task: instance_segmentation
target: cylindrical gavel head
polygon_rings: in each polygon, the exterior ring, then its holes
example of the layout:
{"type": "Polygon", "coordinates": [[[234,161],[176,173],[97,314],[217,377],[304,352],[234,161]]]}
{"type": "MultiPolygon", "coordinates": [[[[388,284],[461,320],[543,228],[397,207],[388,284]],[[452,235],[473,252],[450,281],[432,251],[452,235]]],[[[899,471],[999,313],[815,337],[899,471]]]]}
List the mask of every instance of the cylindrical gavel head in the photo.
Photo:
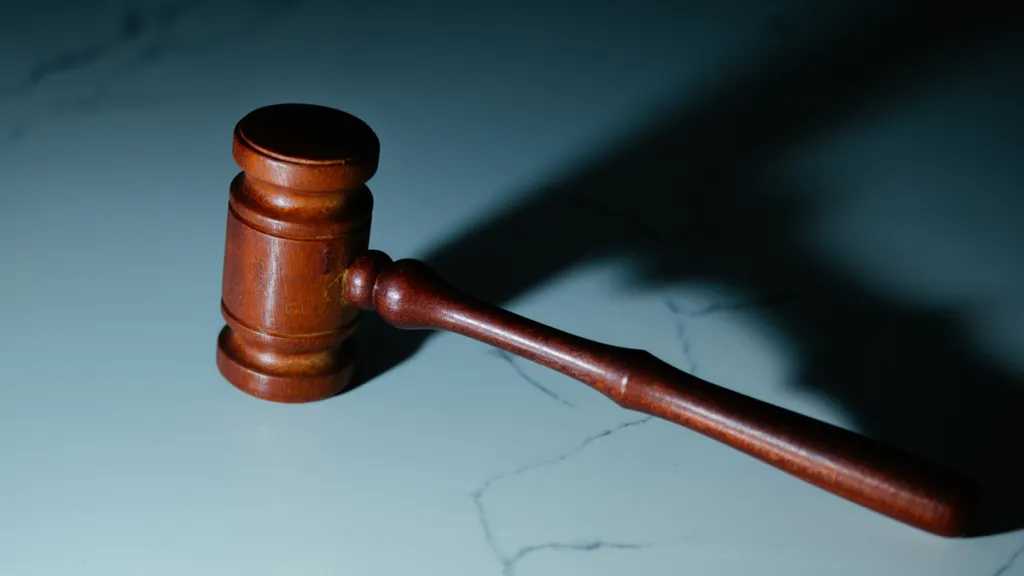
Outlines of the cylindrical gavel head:
{"type": "Polygon", "coordinates": [[[356,325],[358,310],[342,299],[343,275],[349,264],[368,248],[373,197],[365,184],[378,169],[379,139],[363,121],[340,110],[305,104],[279,104],[251,111],[235,126],[232,155],[242,170],[230,185],[222,293],[222,314],[227,324],[218,337],[217,364],[222,375],[236,387],[256,397],[281,402],[310,402],[330,397],[344,390],[352,378],[355,359],[354,344],[350,338],[356,325]]]}

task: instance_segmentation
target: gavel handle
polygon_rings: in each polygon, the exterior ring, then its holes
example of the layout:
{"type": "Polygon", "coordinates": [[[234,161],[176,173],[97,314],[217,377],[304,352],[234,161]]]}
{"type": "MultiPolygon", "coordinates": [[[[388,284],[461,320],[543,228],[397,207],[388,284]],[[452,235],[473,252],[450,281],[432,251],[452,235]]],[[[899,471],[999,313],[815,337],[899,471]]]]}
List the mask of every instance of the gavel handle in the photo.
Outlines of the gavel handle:
{"type": "Polygon", "coordinates": [[[462,294],[437,276],[426,264],[415,260],[393,261],[381,252],[371,251],[357,258],[344,274],[343,295],[349,303],[363,309],[373,309],[392,326],[408,329],[439,329],[461,334],[559,371],[594,388],[623,407],[676,423],[723,443],[827,491],[896,520],[940,536],[964,536],[972,492],[967,481],[916,456],[876,442],[864,436],[707,382],[673,367],[644,351],[612,346],[566,333],[462,294]]]}

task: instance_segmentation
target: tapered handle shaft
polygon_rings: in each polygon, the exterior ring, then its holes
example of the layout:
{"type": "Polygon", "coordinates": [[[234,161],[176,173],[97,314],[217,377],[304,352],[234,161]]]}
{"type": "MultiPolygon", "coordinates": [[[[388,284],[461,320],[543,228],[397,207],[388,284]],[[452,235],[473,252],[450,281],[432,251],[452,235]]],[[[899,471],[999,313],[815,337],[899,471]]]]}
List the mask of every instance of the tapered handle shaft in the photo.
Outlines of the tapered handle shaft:
{"type": "Polygon", "coordinates": [[[481,341],[553,369],[591,386],[623,407],[679,424],[730,446],[823,489],[896,520],[944,537],[964,535],[971,498],[970,485],[958,476],[916,456],[876,442],[864,436],[718,386],[677,369],[643,351],[606,345],[563,332],[462,294],[446,283],[422,262],[407,259],[394,262],[381,252],[371,251],[358,258],[346,272],[343,296],[354,306],[375,310],[388,323],[398,328],[447,330],[481,341]]]}

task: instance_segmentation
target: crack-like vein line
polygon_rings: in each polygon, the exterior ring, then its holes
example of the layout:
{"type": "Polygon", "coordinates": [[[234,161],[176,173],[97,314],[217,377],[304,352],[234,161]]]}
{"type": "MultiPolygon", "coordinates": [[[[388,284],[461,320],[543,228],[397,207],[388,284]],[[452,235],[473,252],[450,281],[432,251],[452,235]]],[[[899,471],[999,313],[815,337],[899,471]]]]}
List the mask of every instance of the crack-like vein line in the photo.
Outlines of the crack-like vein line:
{"type": "MultiPolygon", "coordinates": [[[[149,51],[160,55],[166,52],[175,51],[201,57],[222,46],[231,45],[234,39],[246,36],[263,26],[279,20],[288,12],[295,11],[303,6],[304,0],[261,0],[243,3],[244,8],[239,9],[249,17],[237,19],[233,27],[223,29],[205,42],[195,41],[187,44],[182,42],[159,44],[148,47],[149,51]]],[[[198,0],[190,0],[180,3],[187,7],[179,10],[166,10],[161,14],[162,20],[166,22],[164,28],[169,28],[173,20],[179,20],[183,14],[194,10],[206,3],[198,0]]]]}
{"type": "Polygon", "coordinates": [[[136,10],[130,7],[120,13],[120,23],[115,33],[109,36],[71,50],[63,51],[43,60],[30,69],[23,79],[5,92],[12,95],[26,92],[34,88],[49,78],[63,73],[87,67],[99,61],[122,46],[132,42],[143,35],[146,30],[146,26],[143,16],[136,10]]]}
{"type": "Polygon", "coordinates": [[[1008,570],[1015,565],[1016,561],[1024,554],[1024,544],[1012,554],[1010,558],[993,573],[992,576],[1002,576],[1007,573],[1008,570]]]}
{"type": "Polygon", "coordinates": [[[667,308],[676,316],[685,316],[689,318],[700,318],[724,312],[767,309],[777,307],[788,303],[794,299],[794,295],[789,293],[775,293],[760,297],[730,302],[717,302],[695,310],[685,310],[674,301],[666,298],[664,302],[667,308]]]}
{"type": "MultiPolygon", "coordinates": [[[[170,28],[186,15],[201,6],[202,2],[195,0],[184,0],[164,4],[159,7],[154,18],[148,20],[144,13],[133,7],[127,7],[119,14],[120,24],[115,33],[77,48],[59,53],[43,60],[30,69],[26,76],[12,86],[0,89],[0,96],[11,97],[30,92],[49,78],[91,66],[124,47],[141,42],[147,35],[158,36],[160,32],[170,28]]],[[[50,106],[47,115],[75,112],[85,112],[101,108],[101,103],[109,98],[109,90],[119,80],[130,76],[140,69],[162,57],[168,51],[169,43],[155,39],[143,48],[139,57],[99,83],[99,86],[84,95],[76,95],[58,101],[50,106]]],[[[12,142],[21,138],[40,118],[23,120],[6,130],[6,140],[12,142]]],[[[110,103],[122,109],[125,103],[139,105],[139,101],[122,100],[110,103]]]]}
{"type": "Polygon", "coordinates": [[[626,214],[617,208],[588,196],[573,195],[566,198],[566,203],[570,206],[598,221],[610,222],[629,230],[629,236],[641,245],[645,258],[655,256],[662,261],[685,267],[686,262],[694,258],[695,254],[687,251],[681,252],[678,246],[681,236],[674,231],[665,231],[634,215],[626,214]]]}
{"type": "Polygon", "coordinates": [[[664,304],[675,318],[674,322],[677,338],[680,344],[682,354],[684,359],[687,364],[689,373],[696,375],[697,366],[691,353],[691,344],[690,340],[685,322],[679,317],[683,315],[678,305],[669,299],[665,299],[664,304]]]}
{"type": "MultiPolygon", "coordinates": [[[[130,61],[85,94],[66,98],[49,107],[48,114],[85,112],[112,107],[123,108],[122,104],[128,103],[136,107],[150,105],[159,98],[153,97],[138,97],[108,106],[103,106],[110,97],[110,90],[149,65],[162,59],[172,52],[201,56],[223,45],[230,45],[232,39],[250,32],[265,23],[281,16],[283,12],[293,10],[302,5],[302,0],[275,0],[256,3],[263,12],[239,28],[220,33],[210,41],[186,44],[166,36],[177,24],[207,3],[201,0],[178,0],[159,5],[151,18],[131,6],[120,14],[121,22],[116,33],[83,46],[54,55],[35,65],[19,82],[7,87],[0,87],[0,97],[13,97],[30,91],[51,77],[91,66],[125,46],[138,44],[139,48],[130,61]]],[[[38,117],[6,129],[6,141],[16,141],[38,122],[38,117]]]]}
{"type": "Polygon", "coordinates": [[[500,358],[510,365],[515,372],[525,381],[542,393],[568,407],[575,407],[574,405],[561,397],[556,393],[542,384],[537,380],[527,374],[518,363],[513,355],[503,350],[492,350],[491,352],[496,356],[500,358]]]}
{"type": "Polygon", "coordinates": [[[635,550],[649,547],[649,545],[621,543],[597,540],[593,541],[569,543],[561,542],[552,542],[526,546],[520,549],[509,558],[508,562],[503,565],[503,576],[513,576],[516,564],[524,558],[535,553],[548,550],[565,551],[580,551],[587,552],[604,549],[625,550],[635,550]]]}
{"type": "MultiPolygon", "coordinates": [[[[471,495],[472,500],[477,510],[478,521],[486,543],[501,565],[505,576],[509,576],[512,572],[514,564],[530,553],[530,546],[523,548],[511,555],[506,555],[498,545],[483,503],[483,499],[487,491],[496,483],[537,469],[554,465],[564,461],[580,453],[593,443],[626,429],[644,424],[652,420],[653,416],[647,416],[620,424],[587,437],[569,451],[549,459],[532,463],[503,474],[496,475],[485,480],[471,495]]],[[[539,545],[536,551],[549,548],[558,549],[558,545],[539,545]]],[[[639,546],[634,544],[619,544],[616,546],[639,546]]],[[[575,546],[569,543],[562,546],[575,546]]],[[[612,546],[606,543],[606,547],[612,546]]]]}
{"type": "Polygon", "coordinates": [[[723,302],[712,304],[698,310],[682,313],[691,318],[697,318],[723,312],[766,309],[780,306],[791,301],[793,296],[787,293],[779,293],[775,294],[771,294],[758,298],[736,302],[723,302]]]}
{"type": "Polygon", "coordinates": [[[588,213],[592,216],[601,220],[612,221],[629,227],[639,236],[660,249],[665,249],[672,237],[634,218],[630,218],[619,212],[613,207],[589,197],[573,195],[566,199],[569,204],[588,213]]]}
{"type": "Polygon", "coordinates": [[[697,367],[691,352],[692,345],[687,331],[686,320],[701,318],[723,312],[766,309],[786,304],[792,300],[793,295],[788,293],[776,293],[757,298],[748,299],[735,302],[721,302],[711,304],[699,309],[688,311],[683,309],[680,305],[669,298],[664,298],[663,303],[675,318],[675,325],[677,337],[680,343],[683,356],[689,367],[689,372],[696,374],[697,367]]]}
{"type": "MultiPolygon", "coordinates": [[[[126,7],[119,15],[120,22],[115,32],[105,37],[75,48],[58,53],[43,60],[31,68],[22,80],[6,91],[11,94],[22,93],[32,89],[51,77],[64,73],[88,67],[98,62],[121,47],[135,42],[151,32],[166,31],[206,3],[198,0],[180,0],[164,3],[156,8],[152,18],[147,18],[146,14],[135,7],[126,7]]],[[[168,44],[155,42],[146,46],[142,52],[141,62],[144,64],[157,59],[169,48],[168,44]]]]}

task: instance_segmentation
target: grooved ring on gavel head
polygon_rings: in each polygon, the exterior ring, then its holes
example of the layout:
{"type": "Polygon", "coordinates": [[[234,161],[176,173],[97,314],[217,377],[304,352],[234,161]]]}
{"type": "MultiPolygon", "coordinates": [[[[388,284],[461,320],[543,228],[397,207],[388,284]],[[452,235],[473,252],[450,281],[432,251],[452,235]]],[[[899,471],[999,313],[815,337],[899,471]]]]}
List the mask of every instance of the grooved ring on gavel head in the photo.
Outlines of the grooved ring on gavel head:
{"type": "Polygon", "coordinates": [[[365,183],[377,172],[380,140],[362,120],[336,109],[306,104],[279,104],[253,110],[241,119],[234,129],[233,156],[242,171],[230,184],[222,292],[222,314],[226,323],[218,339],[217,364],[222,375],[236,387],[259,398],[282,402],[309,402],[333,396],[346,388],[351,381],[357,354],[351,336],[356,327],[358,310],[345,302],[342,292],[345,268],[368,248],[373,197],[365,183]]]}

